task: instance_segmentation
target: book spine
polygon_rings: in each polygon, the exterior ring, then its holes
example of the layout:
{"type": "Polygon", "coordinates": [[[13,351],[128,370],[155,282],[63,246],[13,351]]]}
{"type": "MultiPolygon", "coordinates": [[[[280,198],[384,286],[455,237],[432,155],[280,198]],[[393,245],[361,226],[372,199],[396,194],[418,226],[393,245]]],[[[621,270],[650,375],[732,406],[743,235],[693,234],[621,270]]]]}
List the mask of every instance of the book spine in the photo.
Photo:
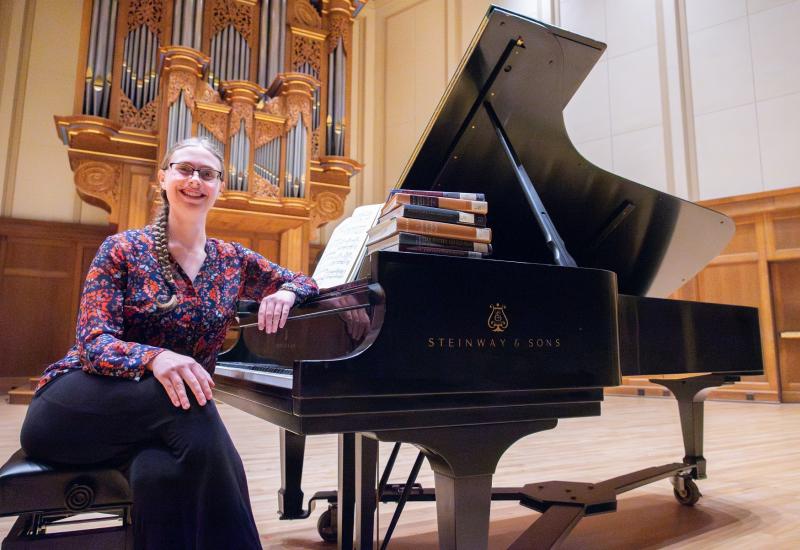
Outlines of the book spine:
{"type": "Polygon", "coordinates": [[[392,202],[396,201],[397,204],[406,204],[448,209],[455,210],[477,214],[486,214],[488,210],[488,204],[484,201],[460,199],[415,195],[398,194],[393,197],[392,202]]]}
{"type": "Polygon", "coordinates": [[[444,247],[454,249],[468,250],[486,254],[491,254],[492,248],[490,244],[479,243],[463,240],[433,237],[409,233],[401,233],[398,242],[402,245],[440,247],[444,247]]]}
{"type": "Polygon", "coordinates": [[[420,190],[398,189],[392,189],[389,196],[401,193],[410,195],[440,197],[476,201],[485,201],[485,197],[484,193],[468,193],[450,192],[438,191],[420,190]]]}
{"type": "Polygon", "coordinates": [[[396,247],[390,247],[401,252],[412,252],[432,254],[452,256],[475,258],[482,258],[486,256],[480,252],[434,247],[398,244],[396,247]]]}
{"type": "Polygon", "coordinates": [[[402,217],[396,218],[397,222],[397,231],[419,233],[432,236],[465,240],[487,243],[491,243],[491,229],[425,220],[412,219],[402,217]]]}
{"type": "Polygon", "coordinates": [[[398,211],[397,215],[409,218],[436,221],[444,223],[467,225],[473,225],[477,227],[486,227],[486,216],[484,215],[467,213],[454,210],[424,206],[410,205],[405,205],[398,211]]]}

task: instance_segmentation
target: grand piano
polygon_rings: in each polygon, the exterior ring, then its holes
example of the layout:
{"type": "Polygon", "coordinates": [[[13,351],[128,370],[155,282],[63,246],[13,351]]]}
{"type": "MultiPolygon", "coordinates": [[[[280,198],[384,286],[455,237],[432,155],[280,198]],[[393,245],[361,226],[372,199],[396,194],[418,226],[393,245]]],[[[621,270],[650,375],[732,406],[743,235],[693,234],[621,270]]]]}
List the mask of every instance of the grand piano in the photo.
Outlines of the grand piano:
{"type": "Polygon", "coordinates": [[[516,546],[550,548],[563,539],[581,516],[614,509],[616,494],[657,479],[672,478],[678,499],[691,505],[700,494],[694,481],[707,475],[702,449],[703,401],[710,388],[763,372],[757,312],[752,308],[664,299],[720,252],[735,231],[731,220],[720,214],[620,177],[592,165],[577,152],[564,129],[563,109],[603,52],[603,43],[491,6],[397,185],[403,188],[484,193],[490,206],[488,224],[493,229],[493,259],[476,259],[381,251],[366,257],[359,281],[324,290],[319,297],[294,309],[283,331],[267,336],[254,327],[253,307],[242,304],[236,345],[219,357],[215,375],[217,399],[282,427],[281,515],[288,518],[305,516],[300,488],[304,435],[339,433],[338,538],[340,547],[371,548],[376,501],[375,478],[378,440],[416,444],[434,470],[436,502],[440,548],[487,548],[490,499],[509,495],[543,514],[521,538],[516,546]],[[659,381],[677,397],[686,454],[680,461],[598,483],[604,496],[559,497],[569,485],[528,486],[502,491],[492,487],[492,475],[503,452],[522,437],[555,427],[560,418],[600,415],[604,388],[618,385],[622,375],[677,375],[659,381]]]}

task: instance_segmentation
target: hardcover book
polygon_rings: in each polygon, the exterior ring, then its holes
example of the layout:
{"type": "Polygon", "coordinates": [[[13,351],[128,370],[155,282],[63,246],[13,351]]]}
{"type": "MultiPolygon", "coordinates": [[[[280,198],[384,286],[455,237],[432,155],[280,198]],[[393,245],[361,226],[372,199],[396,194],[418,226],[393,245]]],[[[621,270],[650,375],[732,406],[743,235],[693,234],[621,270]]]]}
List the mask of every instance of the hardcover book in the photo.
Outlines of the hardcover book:
{"type": "Polygon", "coordinates": [[[398,189],[391,189],[388,197],[400,193],[419,196],[424,196],[441,197],[477,201],[485,201],[485,195],[482,193],[470,193],[450,192],[421,190],[398,189]]]}
{"type": "Polygon", "coordinates": [[[488,210],[488,203],[484,201],[461,199],[442,197],[419,195],[413,195],[405,193],[397,193],[390,196],[381,212],[381,216],[402,204],[406,204],[442,208],[478,214],[487,214],[488,210]]]}
{"type": "Polygon", "coordinates": [[[402,217],[396,217],[378,224],[369,230],[368,245],[399,232],[406,232],[438,237],[457,239],[485,243],[491,243],[491,229],[425,220],[421,220],[402,217]]]}
{"type": "Polygon", "coordinates": [[[483,258],[487,256],[486,254],[467,250],[454,249],[438,247],[419,246],[415,245],[394,244],[385,248],[381,248],[375,251],[383,250],[388,251],[410,252],[452,256],[475,258],[483,258]]]}
{"type": "Polygon", "coordinates": [[[471,251],[487,255],[491,254],[492,250],[491,244],[479,243],[463,240],[443,238],[400,232],[387,238],[373,243],[368,246],[367,253],[370,254],[377,250],[381,250],[400,245],[403,246],[416,246],[442,248],[457,250],[471,251]]]}
{"type": "Polygon", "coordinates": [[[401,217],[464,225],[469,225],[479,227],[486,227],[486,215],[482,214],[475,214],[448,209],[425,206],[402,204],[396,207],[379,218],[379,223],[397,217],[401,217]]]}

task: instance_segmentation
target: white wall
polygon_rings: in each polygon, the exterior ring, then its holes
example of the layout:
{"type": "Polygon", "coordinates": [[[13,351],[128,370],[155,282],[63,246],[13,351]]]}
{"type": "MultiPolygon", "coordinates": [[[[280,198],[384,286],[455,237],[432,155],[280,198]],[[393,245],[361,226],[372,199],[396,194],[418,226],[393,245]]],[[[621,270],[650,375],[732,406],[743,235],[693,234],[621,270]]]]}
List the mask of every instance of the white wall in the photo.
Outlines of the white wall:
{"type": "MultiPolygon", "coordinates": [[[[607,43],[607,50],[564,112],[568,132],[582,155],[599,166],[640,183],[695,201],[800,185],[800,170],[793,169],[800,139],[800,0],[518,0],[499,2],[502,6],[607,43]]],[[[351,202],[360,204],[383,201],[386,190],[395,184],[489,3],[481,0],[371,0],[355,22],[355,46],[367,54],[356,53],[354,72],[359,90],[352,98],[360,113],[354,124],[354,149],[368,166],[355,183],[359,190],[351,202]]]]}
{"type": "Polygon", "coordinates": [[[700,199],[788,187],[800,185],[800,174],[794,160],[800,150],[800,0],[687,0],[687,21],[698,157],[700,199]]]}
{"type": "Polygon", "coordinates": [[[0,75],[2,82],[0,89],[0,175],[2,179],[0,214],[11,217],[96,224],[107,224],[106,212],[82,201],[77,195],[65,147],[57,136],[53,116],[72,114],[77,70],[83,0],[0,0],[3,4],[0,21],[0,41],[9,45],[0,52],[0,75]]]}
{"type": "Polygon", "coordinates": [[[560,25],[564,28],[606,43],[608,48],[565,110],[566,129],[579,151],[593,163],[612,172],[663,191],[675,192],[675,184],[667,175],[666,133],[659,55],[656,2],[648,0],[560,0],[560,25]]]}

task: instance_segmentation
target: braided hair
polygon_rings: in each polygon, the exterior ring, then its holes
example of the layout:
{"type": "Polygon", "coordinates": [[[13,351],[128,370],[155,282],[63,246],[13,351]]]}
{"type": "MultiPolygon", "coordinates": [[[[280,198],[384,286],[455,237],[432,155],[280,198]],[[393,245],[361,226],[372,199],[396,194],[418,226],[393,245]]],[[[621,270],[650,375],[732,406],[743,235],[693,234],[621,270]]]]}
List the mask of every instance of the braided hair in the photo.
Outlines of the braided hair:
{"type": "MultiPolygon", "coordinates": [[[[168,221],[170,207],[165,189],[161,189],[162,205],[153,222],[156,254],[159,268],[167,286],[167,291],[170,296],[166,302],[156,301],[158,310],[165,313],[174,309],[177,305],[177,291],[173,271],[171,266],[168,245],[168,221]]],[[[223,173],[224,162],[223,157],[212,142],[205,138],[192,137],[178,142],[167,151],[160,165],[161,170],[168,170],[171,158],[178,150],[188,147],[201,147],[212,153],[219,162],[220,168],[223,173]]]]}

